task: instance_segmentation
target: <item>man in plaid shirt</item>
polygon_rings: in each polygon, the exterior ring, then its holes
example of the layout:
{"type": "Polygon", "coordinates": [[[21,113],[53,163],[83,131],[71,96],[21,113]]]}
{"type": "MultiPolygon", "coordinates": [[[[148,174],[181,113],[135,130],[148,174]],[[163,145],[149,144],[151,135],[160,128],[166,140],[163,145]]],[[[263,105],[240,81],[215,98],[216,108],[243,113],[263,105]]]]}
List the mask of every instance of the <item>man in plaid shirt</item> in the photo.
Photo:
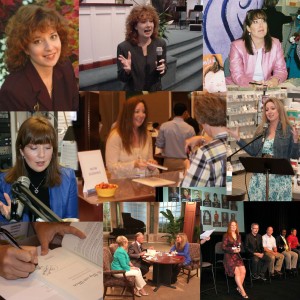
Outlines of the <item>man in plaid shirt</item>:
{"type": "MultiPolygon", "coordinates": [[[[181,185],[183,187],[201,187],[205,186],[210,187],[226,187],[226,148],[227,135],[226,124],[226,98],[216,95],[207,93],[195,96],[194,107],[195,115],[197,120],[202,126],[207,135],[213,139],[206,144],[201,146],[194,154],[187,169],[186,175],[181,185]]],[[[198,136],[191,139],[187,143],[194,146],[196,140],[200,141],[202,139],[198,136]]]]}

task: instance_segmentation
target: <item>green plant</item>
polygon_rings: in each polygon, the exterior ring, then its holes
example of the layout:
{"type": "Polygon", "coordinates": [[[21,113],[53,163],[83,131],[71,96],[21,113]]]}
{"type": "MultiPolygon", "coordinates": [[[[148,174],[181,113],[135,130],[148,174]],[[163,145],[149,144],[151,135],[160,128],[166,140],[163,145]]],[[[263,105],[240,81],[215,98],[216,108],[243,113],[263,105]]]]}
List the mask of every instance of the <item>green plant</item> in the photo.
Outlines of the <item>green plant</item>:
{"type": "Polygon", "coordinates": [[[182,216],[178,218],[175,218],[172,212],[168,209],[166,209],[166,212],[162,211],[159,212],[169,221],[167,225],[166,226],[166,232],[169,234],[161,237],[167,239],[168,243],[172,244],[175,242],[176,236],[178,233],[182,231],[183,225],[184,217],[182,216]]]}
{"type": "Polygon", "coordinates": [[[200,240],[200,224],[199,226],[195,226],[194,229],[193,238],[193,242],[197,242],[197,244],[200,240]]]}
{"type": "Polygon", "coordinates": [[[169,31],[167,30],[168,20],[166,20],[170,17],[172,17],[171,15],[166,13],[166,10],[158,15],[159,17],[159,37],[163,38],[167,40],[168,40],[168,38],[166,34],[169,31]]]}

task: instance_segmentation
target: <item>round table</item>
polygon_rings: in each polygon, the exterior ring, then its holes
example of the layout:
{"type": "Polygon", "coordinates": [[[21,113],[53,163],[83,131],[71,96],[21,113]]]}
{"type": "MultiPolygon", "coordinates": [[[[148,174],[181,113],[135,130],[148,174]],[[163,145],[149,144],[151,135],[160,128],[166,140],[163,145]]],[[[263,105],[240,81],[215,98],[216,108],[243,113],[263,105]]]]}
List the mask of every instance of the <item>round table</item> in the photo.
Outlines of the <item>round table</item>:
{"type": "Polygon", "coordinates": [[[155,258],[149,259],[143,258],[146,262],[154,264],[153,265],[153,283],[157,286],[154,290],[155,293],[159,288],[162,285],[175,289],[176,289],[176,287],[171,285],[172,271],[172,266],[177,264],[182,263],[186,260],[183,256],[172,256],[167,253],[162,253],[162,255],[156,254],[155,258]]]}

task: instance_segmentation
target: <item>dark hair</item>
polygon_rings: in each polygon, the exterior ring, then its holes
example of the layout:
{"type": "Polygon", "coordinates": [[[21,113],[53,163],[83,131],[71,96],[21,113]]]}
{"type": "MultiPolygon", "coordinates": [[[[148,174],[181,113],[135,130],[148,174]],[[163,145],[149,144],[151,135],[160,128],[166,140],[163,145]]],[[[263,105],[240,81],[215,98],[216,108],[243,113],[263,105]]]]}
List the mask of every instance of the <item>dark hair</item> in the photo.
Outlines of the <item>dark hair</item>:
{"type": "Polygon", "coordinates": [[[226,126],[226,98],[220,95],[211,93],[201,93],[193,96],[194,98],[194,109],[196,118],[199,124],[207,124],[211,126],[226,126]]]}
{"type": "Polygon", "coordinates": [[[267,8],[274,7],[278,4],[279,0],[264,0],[264,4],[263,7],[267,8]]]}
{"type": "Polygon", "coordinates": [[[54,128],[50,122],[46,118],[39,116],[33,116],[24,121],[21,126],[19,130],[17,138],[15,144],[16,158],[16,162],[14,166],[10,169],[9,169],[5,178],[6,182],[11,183],[15,181],[21,176],[29,176],[20,150],[22,150],[29,144],[50,144],[53,148],[53,152],[51,160],[47,170],[45,185],[47,188],[48,186],[52,187],[61,183],[61,179],[60,174],[58,160],[58,144],[56,132],[54,128]]]}
{"type": "Polygon", "coordinates": [[[145,101],[137,97],[132,97],[125,101],[123,108],[120,113],[117,120],[116,129],[122,140],[122,145],[127,153],[130,154],[132,153],[133,131],[133,117],[136,107],[139,103],[143,103],[145,110],[145,118],[143,123],[138,129],[138,134],[140,141],[140,145],[144,147],[146,144],[148,136],[147,126],[148,122],[148,109],[145,101]]]}
{"type": "Polygon", "coordinates": [[[135,28],[138,22],[143,21],[147,19],[150,19],[154,24],[153,33],[151,37],[153,39],[157,38],[158,36],[159,19],[158,14],[156,10],[153,6],[149,5],[139,5],[134,7],[133,7],[128,16],[126,20],[126,35],[125,39],[136,46],[138,43],[138,32],[135,28]]]}
{"type": "Polygon", "coordinates": [[[177,116],[182,116],[185,111],[187,111],[187,106],[183,103],[181,103],[179,102],[175,104],[173,108],[174,115],[177,116]]]}
{"type": "MultiPolygon", "coordinates": [[[[245,46],[248,54],[253,55],[254,55],[252,43],[252,39],[247,29],[247,25],[248,26],[250,27],[254,20],[259,19],[263,19],[266,23],[267,19],[267,16],[263,10],[261,9],[252,9],[254,10],[249,10],[246,15],[246,17],[243,24],[243,33],[241,39],[245,42],[245,46]]],[[[269,52],[271,50],[272,46],[272,38],[269,32],[269,30],[267,30],[267,34],[264,38],[264,42],[265,52],[269,52]]]]}
{"type": "Polygon", "coordinates": [[[69,36],[68,27],[66,19],[53,9],[43,7],[35,5],[24,5],[19,8],[15,15],[10,18],[5,30],[7,38],[6,44],[7,46],[5,53],[5,61],[9,71],[15,71],[23,68],[27,62],[28,56],[25,52],[25,50],[32,41],[34,33],[37,31],[45,32],[50,28],[54,28],[58,33],[61,43],[61,51],[59,61],[65,60],[70,53],[69,46],[69,36]]]}

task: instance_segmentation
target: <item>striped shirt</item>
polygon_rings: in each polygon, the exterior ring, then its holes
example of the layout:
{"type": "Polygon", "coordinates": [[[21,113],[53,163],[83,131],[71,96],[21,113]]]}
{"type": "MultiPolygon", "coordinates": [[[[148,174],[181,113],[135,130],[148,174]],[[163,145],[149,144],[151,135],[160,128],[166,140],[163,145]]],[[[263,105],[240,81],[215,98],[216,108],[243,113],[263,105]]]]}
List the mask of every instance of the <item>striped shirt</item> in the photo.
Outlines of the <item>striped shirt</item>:
{"type": "Polygon", "coordinates": [[[181,185],[183,187],[226,187],[226,160],[227,156],[226,149],[227,151],[226,145],[227,133],[221,133],[214,137],[214,140],[207,144],[199,148],[196,154],[191,163],[190,167],[187,171],[187,173],[181,185]]]}

